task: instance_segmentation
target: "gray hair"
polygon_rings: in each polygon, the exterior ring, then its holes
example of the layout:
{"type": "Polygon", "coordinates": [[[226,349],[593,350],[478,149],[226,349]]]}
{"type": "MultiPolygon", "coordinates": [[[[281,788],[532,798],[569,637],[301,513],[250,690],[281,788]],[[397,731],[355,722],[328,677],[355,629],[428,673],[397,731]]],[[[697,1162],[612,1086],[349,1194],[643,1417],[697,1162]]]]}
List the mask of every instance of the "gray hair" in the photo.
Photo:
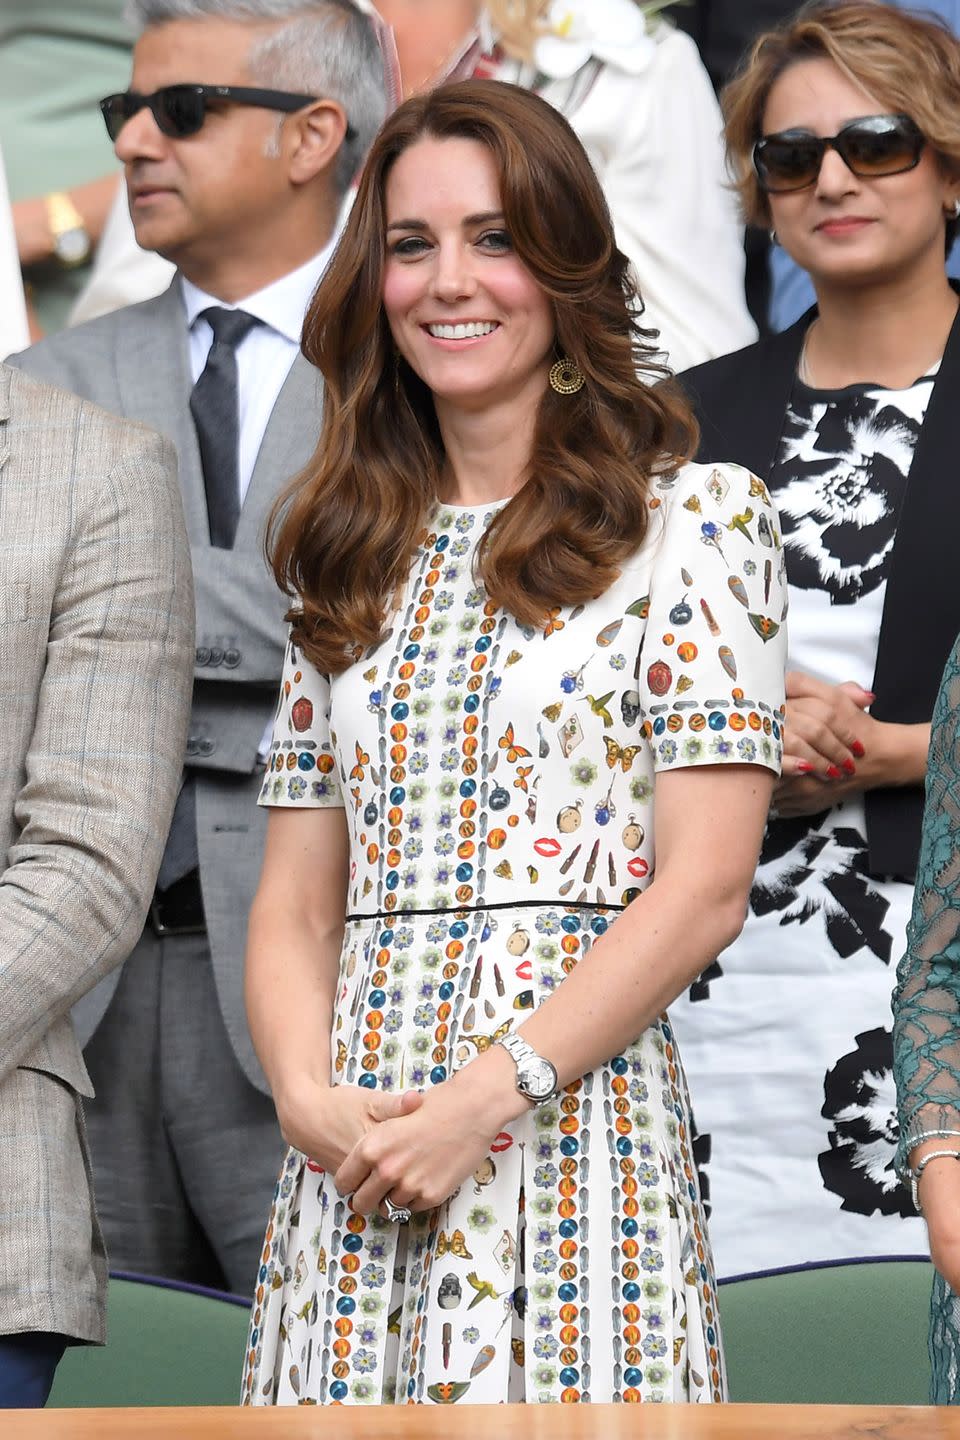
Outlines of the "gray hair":
{"type": "Polygon", "coordinates": [[[337,157],[333,180],[341,196],[349,188],[385,116],[387,106],[384,59],[370,18],[349,0],[127,0],[126,17],[138,32],[172,21],[214,19],[256,22],[279,22],[280,29],[253,42],[248,61],[252,76],[265,87],[311,94],[338,102],[346,112],[350,128],[337,157]]]}

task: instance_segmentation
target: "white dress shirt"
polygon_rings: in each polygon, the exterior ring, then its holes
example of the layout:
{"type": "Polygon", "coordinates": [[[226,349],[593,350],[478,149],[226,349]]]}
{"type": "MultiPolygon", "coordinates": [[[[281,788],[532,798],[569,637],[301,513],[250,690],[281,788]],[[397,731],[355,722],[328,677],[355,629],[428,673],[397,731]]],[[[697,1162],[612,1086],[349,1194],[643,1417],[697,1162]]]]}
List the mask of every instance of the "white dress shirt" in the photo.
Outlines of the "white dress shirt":
{"type": "MultiPolygon", "coordinates": [[[[238,382],[239,455],[238,472],[241,506],[246,495],[266,428],[280,392],[299,349],[305,311],[333,253],[339,233],[338,229],[325,249],[302,266],[235,305],[226,305],[182,277],[181,290],[189,330],[189,354],[192,379],[195,384],[204,369],[213,340],[213,331],[200,312],[212,306],[243,310],[264,322],[252,328],[236,348],[238,382]]],[[[273,719],[268,721],[260,747],[261,757],[267,754],[272,737],[273,719]]]]}
{"type": "Polygon", "coordinates": [[[297,269],[234,305],[225,304],[182,277],[181,288],[189,331],[189,354],[192,380],[195,384],[204,369],[213,340],[212,328],[200,315],[207,308],[241,309],[264,322],[252,328],[236,348],[238,382],[239,455],[238,468],[241,506],[245,497],[270,415],[299,349],[305,312],[336,245],[336,233],[326,248],[297,269]]]}

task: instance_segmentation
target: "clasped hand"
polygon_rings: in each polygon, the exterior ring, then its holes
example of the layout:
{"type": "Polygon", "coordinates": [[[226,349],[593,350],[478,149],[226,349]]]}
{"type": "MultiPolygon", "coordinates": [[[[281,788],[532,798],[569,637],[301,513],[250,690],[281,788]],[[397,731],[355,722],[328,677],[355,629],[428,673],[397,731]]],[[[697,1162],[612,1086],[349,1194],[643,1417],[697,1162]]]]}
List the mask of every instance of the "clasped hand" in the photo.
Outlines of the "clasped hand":
{"type": "Polygon", "coordinates": [[[478,1103],[473,1092],[453,1079],[439,1084],[426,1093],[408,1092],[400,1097],[400,1114],[377,1125],[360,1138],[333,1178],[340,1195],[352,1195],[352,1209],[364,1215],[382,1207],[384,1197],[413,1211],[428,1211],[445,1202],[488,1156],[490,1146],[502,1124],[491,1120],[488,1107],[478,1103]]]}
{"type": "Polygon", "coordinates": [[[786,720],[784,730],[784,758],[781,778],[774,792],[773,805],[779,817],[813,814],[826,809],[849,795],[881,782],[882,725],[866,712],[875,697],[853,681],[832,686],[800,671],[789,671],[786,678],[786,720]]]}
{"type": "Polygon", "coordinates": [[[395,1094],[354,1086],[307,1085],[295,1099],[279,1107],[284,1138],[332,1176],[338,1193],[352,1196],[352,1208],[366,1215],[378,1209],[384,1214],[383,1200],[388,1194],[392,1202],[418,1212],[431,1209],[447,1200],[488,1155],[490,1144],[509,1117],[494,1121],[468,1088],[448,1080],[424,1094],[414,1090],[395,1094]]]}

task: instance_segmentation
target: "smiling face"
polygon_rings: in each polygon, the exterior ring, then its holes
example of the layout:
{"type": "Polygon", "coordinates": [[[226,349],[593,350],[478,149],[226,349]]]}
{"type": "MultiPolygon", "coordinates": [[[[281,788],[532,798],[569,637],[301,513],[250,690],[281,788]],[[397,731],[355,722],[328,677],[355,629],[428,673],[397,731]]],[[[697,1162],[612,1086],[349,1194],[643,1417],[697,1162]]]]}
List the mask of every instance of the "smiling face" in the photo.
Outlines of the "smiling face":
{"type": "Polygon", "coordinates": [[[506,402],[525,409],[538,403],[546,388],[555,335],[551,302],[514,252],[503,218],[496,163],[490,151],[477,141],[463,138],[427,138],[415,142],[398,157],[387,178],[385,202],[387,256],[384,269],[383,304],[393,338],[401,355],[432,392],[440,415],[445,407],[474,412],[506,402]]]}
{"type": "MultiPolygon", "coordinates": [[[[182,139],[168,137],[159,130],[149,108],[142,109],[125,124],[115,143],[115,152],[124,165],[131,215],[138,243],[145,249],[157,251],[189,272],[191,261],[221,255],[226,248],[263,243],[263,226],[276,218],[289,194],[285,171],[276,154],[277,113],[265,109],[230,104],[210,108],[200,132],[182,139]]],[[[145,94],[174,83],[255,85],[246,63],[252,44],[272,28],[241,22],[207,18],[167,22],[147,29],[135,45],[130,89],[145,94]]]]}
{"type": "MultiPolygon", "coordinates": [[[[781,244],[817,283],[844,285],[870,284],[904,276],[918,269],[944,270],[944,219],[958,187],[944,175],[933,150],[926,145],[915,169],[870,180],[854,175],[834,149],[826,149],[817,180],[803,190],[768,196],[773,227],[781,244]]],[[[897,110],[860,87],[827,58],[816,58],[793,63],[772,85],[763,117],[763,135],[801,129],[818,136],[834,136],[848,121],[897,110]]]]}

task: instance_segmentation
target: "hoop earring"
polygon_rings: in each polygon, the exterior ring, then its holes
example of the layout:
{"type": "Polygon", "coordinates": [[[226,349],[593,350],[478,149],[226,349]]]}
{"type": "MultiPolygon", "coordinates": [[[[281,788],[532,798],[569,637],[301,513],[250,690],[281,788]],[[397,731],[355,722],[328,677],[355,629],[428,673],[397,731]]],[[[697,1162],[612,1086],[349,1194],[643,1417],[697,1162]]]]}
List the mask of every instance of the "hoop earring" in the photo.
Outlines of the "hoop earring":
{"type": "Polygon", "coordinates": [[[775,229],[771,228],[768,232],[769,241],[772,247],[778,247],[780,243],[775,229]]]}
{"type": "Polygon", "coordinates": [[[576,361],[568,357],[562,357],[551,367],[548,377],[551,388],[556,392],[563,395],[571,395],[582,389],[585,383],[585,376],[576,361]]]}
{"type": "Polygon", "coordinates": [[[953,202],[952,205],[948,207],[947,212],[948,217],[953,220],[960,219],[960,197],[956,197],[953,202]]]}

